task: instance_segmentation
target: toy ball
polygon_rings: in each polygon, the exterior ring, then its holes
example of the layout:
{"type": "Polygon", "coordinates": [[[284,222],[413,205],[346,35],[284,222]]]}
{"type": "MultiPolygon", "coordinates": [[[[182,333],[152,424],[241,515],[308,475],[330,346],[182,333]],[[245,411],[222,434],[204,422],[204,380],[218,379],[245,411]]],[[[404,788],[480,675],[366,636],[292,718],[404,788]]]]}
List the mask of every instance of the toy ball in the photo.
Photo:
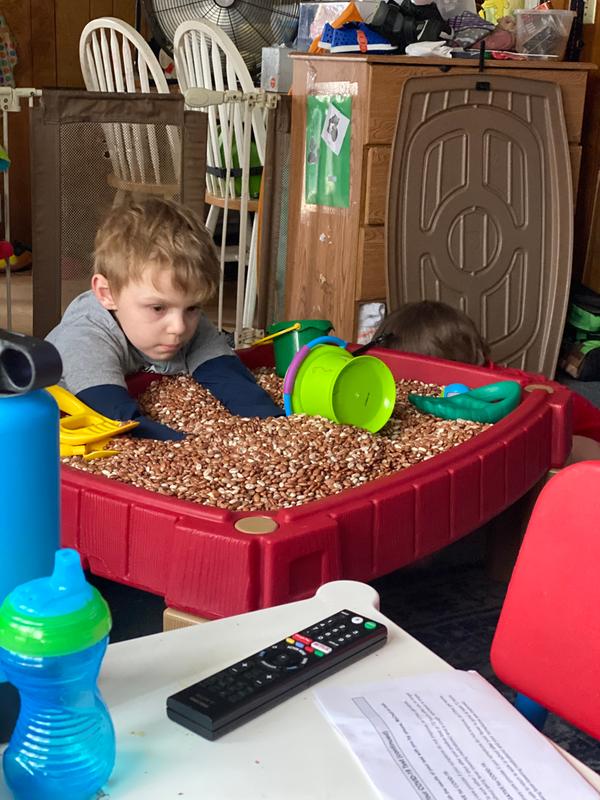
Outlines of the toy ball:
{"type": "Polygon", "coordinates": [[[470,391],[469,387],[463,384],[459,383],[450,384],[443,389],[442,397],[450,397],[466,393],[470,391]]]}

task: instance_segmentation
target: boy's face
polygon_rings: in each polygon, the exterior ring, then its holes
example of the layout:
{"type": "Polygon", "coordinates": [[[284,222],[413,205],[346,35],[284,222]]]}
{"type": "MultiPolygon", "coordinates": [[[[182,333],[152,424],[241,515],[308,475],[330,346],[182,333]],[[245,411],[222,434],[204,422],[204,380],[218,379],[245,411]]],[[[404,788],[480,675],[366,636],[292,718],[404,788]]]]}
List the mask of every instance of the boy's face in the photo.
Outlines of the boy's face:
{"type": "Polygon", "coordinates": [[[112,294],[105,278],[100,275],[93,275],[92,288],[97,298],[104,307],[113,312],[130,343],[153,361],[165,361],[171,359],[193,337],[198,325],[200,310],[196,296],[173,286],[171,275],[167,269],[147,268],[139,281],[129,281],[116,297],[112,294]]]}

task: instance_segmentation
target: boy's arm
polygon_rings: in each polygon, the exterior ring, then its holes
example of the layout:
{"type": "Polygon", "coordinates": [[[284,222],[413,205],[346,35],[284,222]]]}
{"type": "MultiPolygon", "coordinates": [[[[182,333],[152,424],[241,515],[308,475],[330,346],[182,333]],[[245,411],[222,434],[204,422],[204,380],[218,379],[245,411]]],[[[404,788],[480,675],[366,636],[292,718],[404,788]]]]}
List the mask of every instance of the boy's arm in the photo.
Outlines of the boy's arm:
{"type": "Polygon", "coordinates": [[[260,387],[252,374],[235,354],[231,353],[213,358],[200,364],[193,372],[193,378],[206,388],[234,415],[245,417],[257,417],[261,418],[283,416],[285,413],[282,408],[275,404],[267,392],[260,387]]]}
{"type": "Polygon", "coordinates": [[[113,384],[105,384],[87,388],[76,395],[82,402],[104,415],[112,419],[123,420],[134,420],[139,423],[137,427],[131,431],[129,435],[139,438],[146,438],[158,440],[173,440],[178,441],[185,438],[185,434],[160,423],[143,414],[140,409],[138,404],[129,394],[125,387],[113,384]]]}
{"type": "Polygon", "coordinates": [[[259,386],[251,372],[247,369],[227,343],[225,338],[209,320],[202,313],[195,335],[189,345],[186,357],[188,368],[193,377],[213,394],[231,413],[238,416],[266,418],[285,415],[283,409],[276,405],[266,391],[259,386]]]}
{"type": "Polygon", "coordinates": [[[184,435],[143,415],[137,403],[127,392],[124,371],[127,342],[116,326],[114,331],[98,324],[96,320],[83,315],[74,320],[64,321],[46,337],[58,348],[63,364],[62,384],[72,393],[90,407],[111,419],[128,420],[133,419],[140,423],[130,434],[137,437],[165,440],[181,440],[184,435]]]}

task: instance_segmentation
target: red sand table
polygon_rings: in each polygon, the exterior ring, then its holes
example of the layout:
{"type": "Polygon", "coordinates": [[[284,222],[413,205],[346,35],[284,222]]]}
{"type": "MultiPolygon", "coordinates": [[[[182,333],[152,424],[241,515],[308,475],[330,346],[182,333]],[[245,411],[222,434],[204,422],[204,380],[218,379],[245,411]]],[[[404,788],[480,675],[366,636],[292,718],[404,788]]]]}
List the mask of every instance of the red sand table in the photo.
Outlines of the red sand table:
{"type": "MultiPolygon", "coordinates": [[[[92,573],[164,596],[167,606],[208,618],[217,618],[307,598],[323,583],[340,579],[369,581],[433,553],[479,527],[525,494],[550,468],[562,466],[571,447],[571,414],[569,392],[558,385],[524,392],[520,406],[500,422],[469,441],[417,465],[327,498],[296,507],[269,512],[234,512],[176,499],[62,466],[62,545],[77,548],[92,573]]],[[[387,363],[397,379],[412,379],[441,384],[460,382],[473,388],[503,379],[499,372],[380,349],[371,351],[387,363]]],[[[270,344],[241,352],[243,359],[251,368],[274,365],[270,344]]]]}

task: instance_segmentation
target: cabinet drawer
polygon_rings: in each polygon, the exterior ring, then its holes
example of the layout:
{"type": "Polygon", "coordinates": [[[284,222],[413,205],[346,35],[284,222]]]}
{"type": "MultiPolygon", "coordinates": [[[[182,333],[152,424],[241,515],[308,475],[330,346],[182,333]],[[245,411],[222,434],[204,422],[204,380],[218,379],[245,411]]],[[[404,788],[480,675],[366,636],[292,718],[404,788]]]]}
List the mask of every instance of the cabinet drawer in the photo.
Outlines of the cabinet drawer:
{"type": "Polygon", "coordinates": [[[365,167],[365,188],[362,220],[365,225],[384,225],[385,219],[388,190],[388,181],[391,153],[391,146],[377,146],[366,148],[365,167]]]}
{"type": "Polygon", "coordinates": [[[359,232],[356,285],[356,300],[384,300],[387,294],[385,268],[385,226],[362,226],[359,232]]]}
{"type": "MultiPolygon", "coordinates": [[[[414,66],[372,65],[370,79],[370,92],[368,104],[366,139],[366,144],[391,144],[394,137],[400,97],[406,79],[414,77],[440,76],[440,68],[431,66],[414,66]]],[[[587,71],[583,70],[520,69],[516,68],[504,69],[491,67],[495,74],[546,81],[557,84],[561,90],[568,142],[580,143],[587,79],[587,71]]],[[[452,74],[474,74],[473,68],[457,67],[451,66],[452,74]]]]}

